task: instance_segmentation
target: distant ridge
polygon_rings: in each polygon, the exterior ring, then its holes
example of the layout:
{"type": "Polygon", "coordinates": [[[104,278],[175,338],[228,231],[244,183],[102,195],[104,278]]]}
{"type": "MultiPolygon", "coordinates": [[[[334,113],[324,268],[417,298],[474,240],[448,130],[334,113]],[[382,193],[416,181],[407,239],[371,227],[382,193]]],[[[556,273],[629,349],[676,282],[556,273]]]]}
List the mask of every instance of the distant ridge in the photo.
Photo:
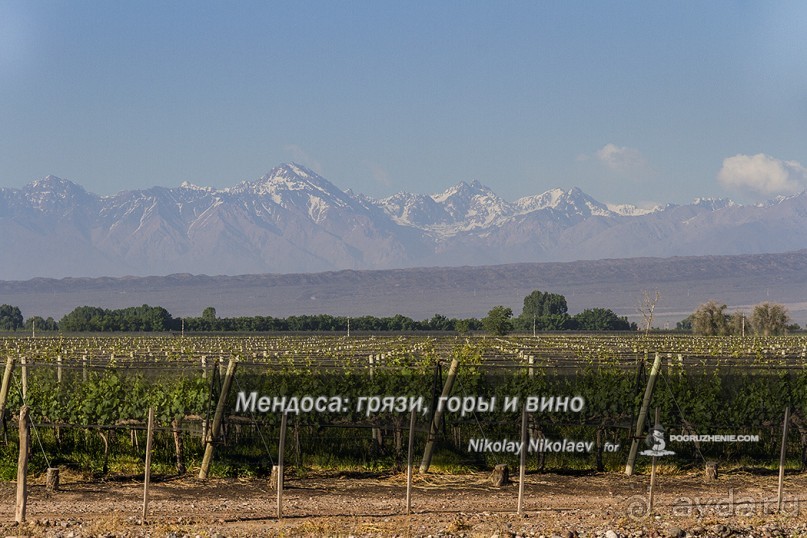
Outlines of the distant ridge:
{"type": "Polygon", "coordinates": [[[37,276],[48,277],[191,273],[218,274],[295,273],[435,266],[474,266],[510,263],[723,254],[727,255],[793,251],[807,247],[807,193],[778,198],[763,204],[743,206],[729,200],[697,199],[690,204],[647,208],[601,203],[577,188],[555,189],[509,202],[478,181],[461,182],[440,193],[428,195],[402,192],[380,200],[346,191],[297,163],[280,165],[256,181],[247,181],[223,190],[186,183],[174,188],[157,187],[105,196],[92,195],[75,183],[49,175],[20,189],[0,188],[0,279],[22,280],[37,276]]]}
{"type": "Polygon", "coordinates": [[[585,261],[359,271],[351,270],[298,274],[260,274],[229,276],[174,274],[166,276],[35,279],[24,281],[0,281],[0,301],[20,306],[24,314],[60,317],[77,306],[88,305],[115,308],[147,304],[163,306],[176,316],[199,315],[206,306],[214,306],[221,316],[256,315],[281,316],[322,313],[338,315],[392,315],[397,313],[424,320],[436,313],[459,317],[481,317],[493,306],[504,303],[520,313],[523,296],[536,288],[565,294],[572,312],[593,307],[608,307],[635,320],[642,289],[660,290],[662,297],[657,310],[659,326],[673,325],[709,298],[728,304],[730,309],[745,308],[766,300],[787,304],[795,321],[807,324],[807,250],[777,254],[656,258],[608,259],[585,261]]]}

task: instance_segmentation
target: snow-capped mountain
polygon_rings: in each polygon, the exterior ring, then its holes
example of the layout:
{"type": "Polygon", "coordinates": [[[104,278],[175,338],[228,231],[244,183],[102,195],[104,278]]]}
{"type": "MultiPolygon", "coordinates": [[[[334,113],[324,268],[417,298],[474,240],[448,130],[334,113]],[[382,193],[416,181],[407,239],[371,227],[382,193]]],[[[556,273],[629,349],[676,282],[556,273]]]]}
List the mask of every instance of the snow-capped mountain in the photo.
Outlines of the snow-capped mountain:
{"type": "Polygon", "coordinates": [[[312,272],[330,270],[465,265],[626,257],[777,252],[807,248],[807,193],[745,207],[728,200],[698,199],[691,204],[658,206],[651,209],[601,203],[577,188],[552,190],[508,202],[477,181],[462,182],[436,195],[401,193],[379,200],[342,190],[318,174],[296,163],[280,165],[256,181],[245,181],[231,188],[217,189],[185,183],[175,188],[156,187],[106,196],[91,194],[75,183],[49,175],[20,189],[0,188],[0,279],[24,279],[36,277],[144,275],[178,273],[235,274],[273,272],[312,272]]]}

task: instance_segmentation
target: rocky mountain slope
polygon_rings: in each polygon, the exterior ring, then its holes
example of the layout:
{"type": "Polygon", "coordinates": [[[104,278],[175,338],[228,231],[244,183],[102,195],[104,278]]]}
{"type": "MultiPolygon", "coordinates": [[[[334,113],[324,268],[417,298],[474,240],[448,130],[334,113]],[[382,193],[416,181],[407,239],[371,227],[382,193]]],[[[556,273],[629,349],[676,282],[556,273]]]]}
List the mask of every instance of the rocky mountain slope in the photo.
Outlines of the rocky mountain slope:
{"type": "Polygon", "coordinates": [[[294,163],[279,166],[258,180],[219,190],[185,183],[175,188],[156,187],[100,197],[69,181],[50,176],[19,189],[0,188],[0,279],[10,280],[37,277],[150,275],[178,273],[221,274],[311,272],[345,269],[381,269],[426,266],[446,266],[658,256],[781,252],[807,248],[807,193],[744,207],[727,200],[696,200],[690,204],[641,209],[631,206],[612,206],[597,201],[578,189],[555,189],[509,203],[478,182],[462,182],[436,195],[401,193],[379,200],[342,190],[314,172],[294,163]]]}

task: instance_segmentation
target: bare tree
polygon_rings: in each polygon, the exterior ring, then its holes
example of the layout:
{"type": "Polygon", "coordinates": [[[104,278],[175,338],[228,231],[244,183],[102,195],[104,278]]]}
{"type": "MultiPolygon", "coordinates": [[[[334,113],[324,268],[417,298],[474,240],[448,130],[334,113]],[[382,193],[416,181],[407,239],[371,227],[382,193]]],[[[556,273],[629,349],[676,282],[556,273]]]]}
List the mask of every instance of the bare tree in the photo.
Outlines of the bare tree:
{"type": "Polygon", "coordinates": [[[725,335],[730,331],[727,322],[727,316],[724,312],[728,305],[723,304],[719,304],[714,301],[709,301],[701,305],[698,308],[692,315],[692,330],[694,334],[709,336],[725,335]]]}
{"type": "Polygon", "coordinates": [[[751,318],[751,323],[756,333],[765,336],[784,334],[790,319],[787,309],[783,305],[774,303],[765,302],[755,306],[751,318]]]}
{"type": "Polygon", "coordinates": [[[659,290],[655,290],[652,294],[649,290],[642,290],[642,299],[638,309],[639,312],[643,317],[645,329],[645,335],[647,335],[651,329],[654,316],[654,311],[657,304],[660,299],[661,295],[659,290]]]}

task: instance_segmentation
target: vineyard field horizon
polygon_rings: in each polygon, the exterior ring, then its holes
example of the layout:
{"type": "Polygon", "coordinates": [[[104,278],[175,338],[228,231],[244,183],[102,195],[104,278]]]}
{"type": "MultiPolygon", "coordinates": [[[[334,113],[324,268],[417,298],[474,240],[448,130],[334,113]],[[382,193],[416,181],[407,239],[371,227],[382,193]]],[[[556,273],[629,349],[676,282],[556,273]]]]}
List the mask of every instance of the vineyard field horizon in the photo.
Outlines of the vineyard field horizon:
{"type": "Polygon", "coordinates": [[[414,466],[424,465],[429,444],[434,445],[428,472],[437,476],[479,476],[502,464],[518,470],[521,456],[531,476],[564,476],[573,484],[576,476],[623,475],[634,441],[640,446],[634,469],[640,475],[650,472],[655,427],[663,424],[661,465],[671,477],[691,475],[715,461],[723,473],[769,475],[776,469],[782,443],[782,415],[787,408],[790,429],[785,441],[786,466],[790,474],[807,469],[807,336],[750,337],[710,337],[652,334],[559,334],[492,336],[363,335],[359,336],[226,336],[116,335],[21,337],[0,337],[8,395],[3,404],[4,439],[0,446],[0,480],[12,480],[16,474],[17,441],[16,421],[23,405],[28,407],[37,442],[31,449],[29,473],[39,478],[51,467],[84,481],[133,480],[144,473],[146,416],[152,407],[156,418],[152,470],[159,478],[191,480],[204,466],[204,453],[213,446],[210,479],[266,481],[283,455],[291,481],[326,476],[390,477],[406,470],[407,438],[412,431],[414,466]],[[221,409],[221,430],[214,434],[217,410],[221,409]],[[644,406],[651,378],[656,382],[644,406]]]}

